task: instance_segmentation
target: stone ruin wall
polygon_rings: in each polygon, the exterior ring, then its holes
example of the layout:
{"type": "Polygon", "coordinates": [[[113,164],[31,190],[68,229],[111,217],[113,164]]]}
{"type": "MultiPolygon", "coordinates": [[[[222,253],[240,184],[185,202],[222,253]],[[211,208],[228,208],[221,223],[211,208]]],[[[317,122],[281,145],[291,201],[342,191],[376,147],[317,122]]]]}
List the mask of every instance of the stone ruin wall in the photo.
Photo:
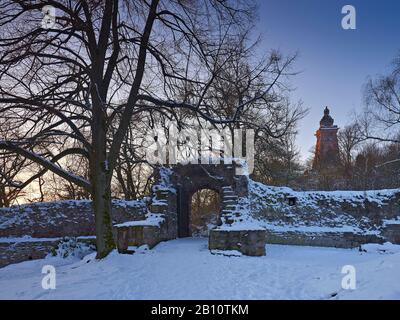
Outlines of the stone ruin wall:
{"type": "MultiPolygon", "coordinates": [[[[253,234],[246,232],[245,228],[240,231],[221,231],[210,235],[209,241],[210,249],[240,249],[239,243],[243,243],[243,253],[251,255],[261,255],[265,253],[265,247],[261,243],[271,244],[323,246],[353,248],[365,243],[382,243],[387,241],[400,244],[400,191],[387,195],[383,189],[381,196],[378,190],[373,197],[356,194],[353,199],[348,197],[344,199],[330,196],[330,192],[296,192],[288,188],[267,187],[251,181],[250,198],[251,218],[259,222],[266,230],[264,235],[258,231],[253,234]],[[295,205],[289,205],[289,198],[296,198],[295,205]]],[[[90,201],[64,201],[49,203],[37,203],[0,209],[0,267],[8,264],[31,259],[43,258],[64,236],[75,237],[94,236],[94,218],[90,201]],[[26,240],[17,239],[25,236],[33,237],[26,240]]],[[[125,234],[129,239],[124,246],[138,246],[148,243],[150,248],[162,241],[177,238],[177,196],[170,184],[162,184],[153,190],[153,199],[135,201],[126,201],[114,200],[113,205],[113,224],[129,221],[145,221],[150,213],[164,218],[158,226],[142,224],[132,229],[127,228],[125,234]]],[[[94,241],[83,237],[80,241],[94,241]]]]}
{"type": "MultiPolygon", "coordinates": [[[[95,224],[91,201],[87,200],[69,200],[67,201],[62,201],[43,203],[34,203],[0,209],[0,268],[9,264],[28,260],[44,258],[50,251],[56,247],[64,237],[76,237],[78,242],[94,243],[95,229],[95,224]]],[[[147,200],[133,201],[127,201],[113,200],[112,220],[114,224],[134,220],[143,220],[147,211],[147,200]]]]}
{"type": "Polygon", "coordinates": [[[353,196],[349,193],[343,192],[343,198],[334,192],[295,192],[288,188],[277,188],[271,187],[267,194],[253,193],[251,197],[252,209],[252,216],[257,220],[262,221],[265,226],[267,243],[280,244],[319,246],[346,248],[354,248],[366,243],[383,243],[388,241],[400,245],[400,190],[385,190],[369,191],[364,194],[360,192],[354,192],[353,196]],[[295,198],[296,204],[289,205],[289,199],[295,198]]]}

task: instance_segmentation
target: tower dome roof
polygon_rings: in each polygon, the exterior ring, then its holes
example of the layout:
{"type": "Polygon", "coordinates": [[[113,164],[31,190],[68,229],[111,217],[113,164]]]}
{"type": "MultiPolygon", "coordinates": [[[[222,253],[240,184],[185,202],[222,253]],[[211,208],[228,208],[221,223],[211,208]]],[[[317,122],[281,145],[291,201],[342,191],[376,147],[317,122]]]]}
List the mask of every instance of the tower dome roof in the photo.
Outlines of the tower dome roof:
{"type": "Polygon", "coordinates": [[[324,115],[321,120],[320,122],[320,126],[323,127],[332,127],[334,122],[334,119],[329,115],[330,111],[326,106],[324,110],[324,115]]]}

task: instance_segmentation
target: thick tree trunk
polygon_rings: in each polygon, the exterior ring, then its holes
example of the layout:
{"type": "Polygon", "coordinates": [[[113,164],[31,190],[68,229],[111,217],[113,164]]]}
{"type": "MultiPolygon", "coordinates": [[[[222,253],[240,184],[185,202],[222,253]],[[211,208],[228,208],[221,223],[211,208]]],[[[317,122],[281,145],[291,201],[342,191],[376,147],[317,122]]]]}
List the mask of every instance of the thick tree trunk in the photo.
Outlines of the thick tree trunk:
{"type": "Polygon", "coordinates": [[[99,259],[103,258],[109,254],[115,247],[115,245],[112,233],[112,221],[111,217],[112,211],[110,186],[108,182],[107,174],[102,168],[98,168],[99,170],[92,180],[93,186],[93,207],[95,215],[96,237],[97,254],[96,258],[99,259]]]}
{"type": "Polygon", "coordinates": [[[111,217],[112,213],[111,196],[111,181],[110,176],[112,171],[108,164],[106,148],[106,130],[105,119],[100,116],[96,116],[93,125],[93,144],[90,162],[90,177],[92,188],[93,207],[95,216],[96,238],[97,254],[96,258],[100,259],[105,257],[115,248],[115,244],[112,233],[112,221],[111,217]]]}

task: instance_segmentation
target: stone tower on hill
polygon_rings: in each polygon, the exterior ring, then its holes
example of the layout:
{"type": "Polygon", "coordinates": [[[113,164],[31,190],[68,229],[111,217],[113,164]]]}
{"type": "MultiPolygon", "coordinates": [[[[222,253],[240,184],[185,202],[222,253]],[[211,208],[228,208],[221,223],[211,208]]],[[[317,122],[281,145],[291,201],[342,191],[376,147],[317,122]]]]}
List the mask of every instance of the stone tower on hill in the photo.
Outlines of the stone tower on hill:
{"type": "Polygon", "coordinates": [[[313,163],[313,169],[318,171],[322,170],[331,169],[335,169],[339,163],[339,148],[338,143],[337,132],[339,128],[334,124],[334,119],[330,115],[330,110],[325,106],[324,115],[320,122],[320,128],[316,132],[317,141],[315,151],[315,155],[313,163]]]}

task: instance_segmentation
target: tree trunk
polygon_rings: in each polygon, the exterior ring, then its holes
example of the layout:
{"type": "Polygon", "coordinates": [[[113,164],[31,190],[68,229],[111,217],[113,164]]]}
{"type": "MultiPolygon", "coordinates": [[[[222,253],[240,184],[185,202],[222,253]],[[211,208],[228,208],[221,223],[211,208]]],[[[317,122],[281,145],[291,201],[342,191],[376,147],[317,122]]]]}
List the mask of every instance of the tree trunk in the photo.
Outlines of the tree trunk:
{"type": "Polygon", "coordinates": [[[4,185],[1,185],[0,188],[0,208],[5,207],[9,207],[11,203],[10,203],[11,201],[8,196],[7,193],[6,189],[4,185]]]}
{"type": "Polygon", "coordinates": [[[5,195],[5,190],[3,189],[5,189],[1,184],[0,187],[0,208],[5,207],[4,201],[5,195]]]}
{"type": "MultiPolygon", "coordinates": [[[[96,237],[97,254],[96,258],[99,259],[103,258],[109,254],[115,247],[115,245],[112,233],[112,221],[111,216],[112,212],[111,195],[110,184],[109,186],[107,174],[102,168],[97,168],[101,170],[94,176],[92,181],[93,185],[93,207],[95,215],[96,237]]],[[[98,167],[99,163],[95,166],[98,167]]]]}
{"type": "Polygon", "coordinates": [[[112,212],[111,195],[111,180],[109,176],[112,170],[109,167],[107,159],[106,144],[106,126],[104,117],[98,116],[94,118],[93,129],[93,144],[90,162],[90,176],[92,188],[93,208],[95,216],[96,238],[97,254],[96,258],[99,259],[106,257],[115,247],[112,231],[112,221],[111,216],[112,212]]]}

